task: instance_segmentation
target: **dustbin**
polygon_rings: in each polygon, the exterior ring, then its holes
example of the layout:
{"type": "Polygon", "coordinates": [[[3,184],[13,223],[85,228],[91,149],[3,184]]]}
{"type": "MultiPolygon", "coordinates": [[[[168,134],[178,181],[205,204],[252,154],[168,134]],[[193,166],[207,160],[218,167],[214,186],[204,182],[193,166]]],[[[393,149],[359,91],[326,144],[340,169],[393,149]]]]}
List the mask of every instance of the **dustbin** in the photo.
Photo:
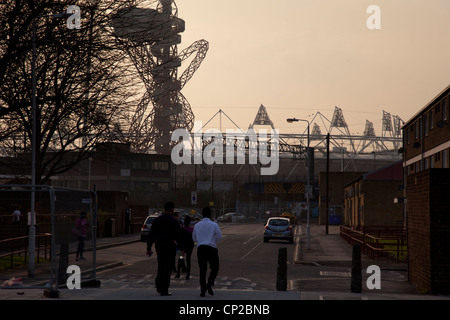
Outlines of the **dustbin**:
{"type": "Polygon", "coordinates": [[[339,215],[330,215],[329,220],[329,224],[332,225],[340,225],[341,223],[341,216],[339,215]]]}
{"type": "Polygon", "coordinates": [[[115,237],[115,219],[111,218],[110,218],[105,221],[105,237],[115,237]]]}

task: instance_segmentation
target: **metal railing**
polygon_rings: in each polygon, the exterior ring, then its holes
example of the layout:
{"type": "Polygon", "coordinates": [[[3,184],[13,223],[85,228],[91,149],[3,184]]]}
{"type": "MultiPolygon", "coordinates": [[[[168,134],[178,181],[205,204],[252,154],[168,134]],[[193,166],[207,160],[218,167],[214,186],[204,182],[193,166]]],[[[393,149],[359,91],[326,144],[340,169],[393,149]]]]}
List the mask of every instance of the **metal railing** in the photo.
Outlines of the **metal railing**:
{"type": "MultiPolygon", "coordinates": [[[[1,240],[0,241],[0,258],[10,257],[10,266],[13,267],[14,265],[14,256],[21,256],[23,253],[24,259],[24,264],[28,263],[27,262],[28,254],[29,236],[22,236],[1,240]]],[[[37,263],[41,262],[41,260],[45,261],[50,260],[51,256],[51,233],[45,233],[36,235],[36,244],[35,249],[36,255],[35,255],[37,263]]]]}
{"type": "Polygon", "coordinates": [[[357,244],[361,245],[361,252],[370,258],[376,260],[394,260],[397,262],[403,262],[407,256],[407,239],[405,230],[403,228],[393,227],[385,227],[379,226],[362,228],[361,230],[341,225],[340,228],[340,236],[352,245],[357,244]]]}

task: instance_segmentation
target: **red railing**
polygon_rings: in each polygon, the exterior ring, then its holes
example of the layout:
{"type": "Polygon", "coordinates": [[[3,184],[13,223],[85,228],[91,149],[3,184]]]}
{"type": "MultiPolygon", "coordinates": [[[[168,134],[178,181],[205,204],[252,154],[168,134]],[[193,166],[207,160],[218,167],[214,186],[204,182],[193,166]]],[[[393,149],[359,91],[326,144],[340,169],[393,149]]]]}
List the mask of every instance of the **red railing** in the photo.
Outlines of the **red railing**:
{"type": "Polygon", "coordinates": [[[401,262],[405,260],[407,256],[407,242],[406,233],[403,228],[393,227],[367,227],[360,230],[340,225],[340,233],[341,237],[351,244],[361,244],[361,252],[368,256],[370,258],[376,260],[386,259],[401,262]]]}
{"type": "MultiPolygon", "coordinates": [[[[19,237],[11,238],[8,239],[0,240],[0,258],[6,257],[10,257],[10,262],[11,268],[14,264],[14,256],[19,256],[24,255],[24,263],[27,263],[28,252],[29,238],[28,236],[23,236],[19,237]]],[[[51,235],[52,234],[48,233],[36,235],[35,250],[36,262],[39,263],[42,259],[44,260],[50,259],[51,253],[51,235]]]]}

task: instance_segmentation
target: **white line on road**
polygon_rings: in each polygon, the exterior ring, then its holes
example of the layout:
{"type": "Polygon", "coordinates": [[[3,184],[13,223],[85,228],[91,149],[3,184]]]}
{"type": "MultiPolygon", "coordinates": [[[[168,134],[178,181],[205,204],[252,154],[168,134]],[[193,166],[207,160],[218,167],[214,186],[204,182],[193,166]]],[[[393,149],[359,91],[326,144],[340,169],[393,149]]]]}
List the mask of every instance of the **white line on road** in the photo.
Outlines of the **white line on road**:
{"type": "Polygon", "coordinates": [[[246,245],[248,243],[252,240],[259,236],[260,235],[255,235],[255,236],[251,238],[245,242],[242,243],[242,245],[246,245]]]}
{"type": "Polygon", "coordinates": [[[262,241],[259,243],[252,249],[246,254],[242,257],[241,256],[241,260],[245,258],[251,253],[260,245],[264,242],[262,241]]]}

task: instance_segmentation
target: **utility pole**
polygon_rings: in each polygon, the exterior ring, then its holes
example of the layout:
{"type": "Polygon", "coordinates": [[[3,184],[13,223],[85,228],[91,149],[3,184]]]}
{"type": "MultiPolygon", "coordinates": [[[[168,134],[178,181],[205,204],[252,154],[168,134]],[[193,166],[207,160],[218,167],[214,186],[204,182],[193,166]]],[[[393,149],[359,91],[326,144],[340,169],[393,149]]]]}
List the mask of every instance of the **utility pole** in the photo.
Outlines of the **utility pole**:
{"type": "Polygon", "coordinates": [[[310,250],[310,198],[312,197],[313,191],[312,193],[313,188],[311,185],[310,177],[315,173],[311,170],[312,162],[310,148],[310,123],[308,120],[292,118],[288,118],[287,121],[289,123],[303,121],[308,124],[307,129],[307,147],[306,151],[307,157],[307,185],[305,195],[307,203],[307,225],[306,229],[307,237],[307,249],[310,250]]]}
{"type": "Polygon", "coordinates": [[[326,168],[326,234],[329,234],[329,152],[330,138],[330,134],[328,133],[326,138],[327,142],[327,149],[326,168]]]}

